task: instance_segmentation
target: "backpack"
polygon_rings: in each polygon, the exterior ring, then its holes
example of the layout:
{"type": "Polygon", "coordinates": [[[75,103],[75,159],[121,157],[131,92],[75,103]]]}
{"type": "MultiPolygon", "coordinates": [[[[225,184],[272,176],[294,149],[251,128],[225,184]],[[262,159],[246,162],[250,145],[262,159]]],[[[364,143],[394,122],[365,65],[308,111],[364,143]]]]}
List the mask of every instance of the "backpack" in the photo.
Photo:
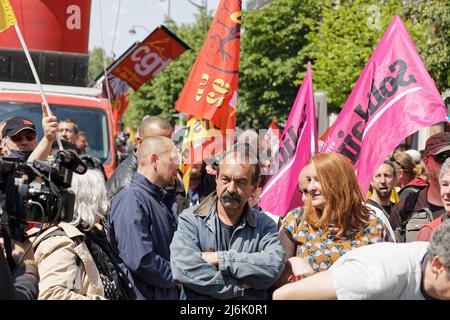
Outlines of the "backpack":
{"type": "Polygon", "coordinates": [[[433,221],[433,216],[431,211],[429,208],[425,207],[419,210],[414,210],[420,191],[424,189],[425,187],[414,186],[413,191],[405,199],[403,212],[403,216],[407,218],[402,223],[400,235],[396,234],[398,242],[408,242],[415,241],[416,235],[423,225],[427,224],[433,221]]]}
{"type": "Polygon", "coordinates": [[[432,213],[430,209],[426,207],[418,211],[412,213],[406,223],[405,228],[405,242],[410,242],[415,241],[416,235],[424,225],[428,224],[433,221],[433,217],[432,213]]]}

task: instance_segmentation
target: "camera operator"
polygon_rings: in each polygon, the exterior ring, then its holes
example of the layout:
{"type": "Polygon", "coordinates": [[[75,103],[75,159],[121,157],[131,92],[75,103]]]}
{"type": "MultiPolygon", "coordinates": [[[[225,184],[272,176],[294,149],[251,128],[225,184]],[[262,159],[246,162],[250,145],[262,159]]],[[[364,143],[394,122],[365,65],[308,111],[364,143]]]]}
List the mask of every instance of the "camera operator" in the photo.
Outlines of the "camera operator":
{"type": "Polygon", "coordinates": [[[38,144],[35,125],[30,119],[19,116],[14,116],[2,121],[1,132],[1,152],[3,156],[19,158],[22,161],[32,161],[37,159],[46,160],[49,153],[58,128],[58,123],[56,117],[52,115],[48,115],[44,111],[42,121],[42,125],[44,136],[38,144]]]}
{"type": "Polygon", "coordinates": [[[15,276],[12,276],[6,259],[3,253],[4,250],[3,245],[3,239],[0,237],[0,248],[2,252],[0,254],[0,300],[33,300],[37,299],[38,293],[38,271],[34,261],[34,252],[32,248],[27,251],[30,242],[21,243],[12,240],[12,255],[16,264],[23,261],[18,267],[15,276]]]}

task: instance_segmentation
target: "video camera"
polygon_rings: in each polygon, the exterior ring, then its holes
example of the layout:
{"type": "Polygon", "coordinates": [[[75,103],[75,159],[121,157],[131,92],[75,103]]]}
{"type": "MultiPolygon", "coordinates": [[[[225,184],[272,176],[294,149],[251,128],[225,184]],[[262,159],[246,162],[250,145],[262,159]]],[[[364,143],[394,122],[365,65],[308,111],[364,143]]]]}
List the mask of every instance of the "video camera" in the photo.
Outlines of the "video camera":
{"type": "Polygon", "coordinates": [[[22,242],[29,222],[46,223],[58,223],[62,221],[68,222],[73,219],[75,196],[70,189],[73,173],[84,174],[87,170],[86,164],[71,151],[61,150],[56,155],[52,162],[36,160],[31,163],[21,162],[14,158],[0,158],[0,218],[2,229],[9,230],[12,238],[22,242]]]}

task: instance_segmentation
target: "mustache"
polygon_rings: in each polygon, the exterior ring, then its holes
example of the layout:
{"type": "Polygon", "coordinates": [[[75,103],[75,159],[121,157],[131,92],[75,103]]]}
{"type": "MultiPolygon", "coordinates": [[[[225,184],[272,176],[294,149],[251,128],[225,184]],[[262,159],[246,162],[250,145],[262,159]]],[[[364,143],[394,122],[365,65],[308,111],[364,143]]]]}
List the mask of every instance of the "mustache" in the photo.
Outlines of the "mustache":
{"type": "Polygon", "coordinates": [[[241,200],[241,197],[236,193],[230,193],[226,191],[221,196],[221,200],[225,200],[239,202],[240,204],[241,200]]]}

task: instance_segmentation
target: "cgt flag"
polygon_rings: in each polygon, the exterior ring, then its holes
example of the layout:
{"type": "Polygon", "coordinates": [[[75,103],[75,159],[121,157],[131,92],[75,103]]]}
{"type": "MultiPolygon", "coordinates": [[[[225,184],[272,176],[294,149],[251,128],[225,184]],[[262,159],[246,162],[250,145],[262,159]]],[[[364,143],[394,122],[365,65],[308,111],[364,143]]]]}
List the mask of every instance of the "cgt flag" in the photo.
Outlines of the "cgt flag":
{"type": "Polygon", "coordinates": [[[223,132],[227,129],[234,129],[235,125],[237,98],[240,43],[241,11],[242,0],[221,0],[207,37],[199,53],[176,104],[176,109],[181,112],[196,116],[201,119],[212,120],[215,126],[223,132]]]}
{"type": "Polygon", "coordinates": [[[441,121],[446,121],[446,112],[443,101],[424,65],[400,18],[396,16],[391,23],[368,62],[343,108],[337,120],[331,128],[326,141],[322,148],[324,152],[338,152],[348,157],[353,164],[363,195],[367,192],[373,172],[403,139],[420,129],[434,124],[441,121]]]}
{"type": "Polygon", "coordinates": [[[11,5],[8,0],[0,0],[0,32],[2,32],[7,29],[11,26],[15,25],[17,23],[15,15],[11,5]]]}
{"type": "Polygon", "coordinates": [[[271,167],[276,173],[267,183],[262,192],[260,197],[259,206],[264,210],[282,217],[290,210],[301,205],[301,196],[298,190],[298,179],[300,171],[307,163],[313,153],[317,150],[315,109],[312,82],[312,76],[311,65],[309,62],[306,75],[300,88],[288,119],[281,139],[279,148],[271,167]]]}
{"type": "Polygon", "coordinates": [[[127,82],[129,86],[136,90],[140,88],[145,83],[154,77],[168,65],[168,64],[190,48],[174,34],[164,26],[159,26],[144,40],[140,44],[118,63],[115,67],[110,70],[111,74],[127,82]]]}

